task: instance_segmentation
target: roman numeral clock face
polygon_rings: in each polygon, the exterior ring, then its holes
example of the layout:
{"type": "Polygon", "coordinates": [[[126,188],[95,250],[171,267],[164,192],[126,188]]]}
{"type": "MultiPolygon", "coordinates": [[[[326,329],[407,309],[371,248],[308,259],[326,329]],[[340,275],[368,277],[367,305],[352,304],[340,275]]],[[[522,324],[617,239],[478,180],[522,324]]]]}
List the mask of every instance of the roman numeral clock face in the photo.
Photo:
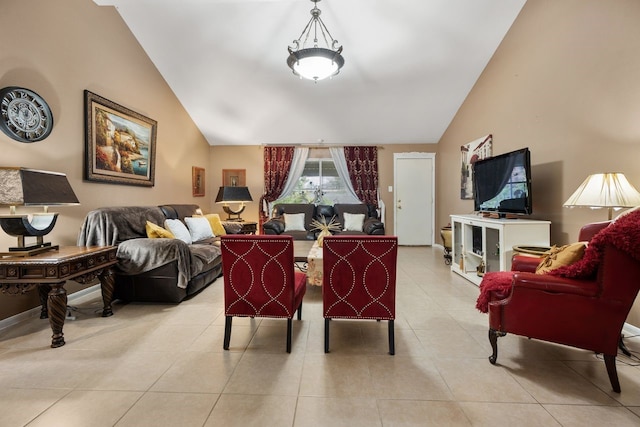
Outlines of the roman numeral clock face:
{"type": "Polygon", "coordinates": [[[13,139],[22,142],[29,143],[43,140],[49,135],[53,127],[53,117],[50,109],[44,99],[34,92],[25,88],[13,87],[6,87],[0,90],[0,129],[7,135],[13,139]]]}

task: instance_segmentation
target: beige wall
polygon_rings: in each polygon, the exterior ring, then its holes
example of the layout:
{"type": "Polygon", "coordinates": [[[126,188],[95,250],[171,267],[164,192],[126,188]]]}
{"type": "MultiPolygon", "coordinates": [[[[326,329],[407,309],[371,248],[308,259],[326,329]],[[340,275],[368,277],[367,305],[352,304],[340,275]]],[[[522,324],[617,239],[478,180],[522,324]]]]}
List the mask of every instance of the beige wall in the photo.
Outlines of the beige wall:
{"type": "MultiPolygon", "coordinates": [[[[211,186],[207,186],[207,198],[193,198],[191,191],[191,166],[209,167],[210,147],[122,20],[113,7],[100,7],[90,0],[0,0],[0,26],[4,34],[0,58],[0,87],[21,86],[35,91],[45,99],[53,111],[54,127],[49,137],[41,142],[29,144],[18,143],[0,132],[0,166],[18,166],[65,172],[82,205],[55,209],[61,214],[55,229],[48,237],[57,244],[74,245],[83,219],[89,210],[105,205],[155,205],[165,203],[198,203],[207,211],[210,207],[211,186]],[[150,188],[83,182],[84,131],[83,92],[86,88],[93,92],[158,121],[155,187],[150,188]]],[[[5,318],[37,305],[37,292],[17,297],[0,296],[0,318],[5,318]]],[[[15,246],[16,240],[1,232],[0,247],[15,246]]],[[[67,286],[72,292],[80,287],[71,283],[67,286]]],[[[7,213],[8,208],[0,208],[0,212],[7,213]]]]}
{"type": "MultiPolygon", "coordinates": [[[[605,210],[573,209],[562,208],[562,204],[589,174],[600,172],[623,172],[636,187],[640,189],[640,118],[640,25],[640,3],[636,0],[618,0],[607,2],[599,0],[537,0],[527,2],[514,24],[439,143],[437,216],[439,225],[447,224],[449,214],[473,212],[473,202],[459,199],[459,171],[460,145],[489,133],[493,134],[493,153],[498,154],[528,146],[532,152],[534,217],[552,221],[551,243],[564,244],[576,240],[581,224],[607,219],[605,210]]],[[[628,320],[631,324],[640,325],[640,308],[637,304],[628,320]]]]}

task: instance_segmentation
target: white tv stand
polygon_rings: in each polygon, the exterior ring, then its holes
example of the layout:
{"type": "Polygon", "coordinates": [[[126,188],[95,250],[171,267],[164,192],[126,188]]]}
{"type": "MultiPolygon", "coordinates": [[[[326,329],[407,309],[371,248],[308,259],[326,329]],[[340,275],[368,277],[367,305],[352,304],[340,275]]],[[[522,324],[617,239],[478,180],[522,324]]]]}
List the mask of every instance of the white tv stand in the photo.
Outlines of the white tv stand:
{"type": "Polygon", "coordinates": [[[451,215],[452,239],[452,257],[451,270],[477,285],[481,283],[482,277],[478,273],[478,267],[485,272],[510,270],[513,253],[513,246],[549,246],[550,236],[550,221],[546,221],[522,219],[505,219],[491,218],[474,215],[451,215]]]}

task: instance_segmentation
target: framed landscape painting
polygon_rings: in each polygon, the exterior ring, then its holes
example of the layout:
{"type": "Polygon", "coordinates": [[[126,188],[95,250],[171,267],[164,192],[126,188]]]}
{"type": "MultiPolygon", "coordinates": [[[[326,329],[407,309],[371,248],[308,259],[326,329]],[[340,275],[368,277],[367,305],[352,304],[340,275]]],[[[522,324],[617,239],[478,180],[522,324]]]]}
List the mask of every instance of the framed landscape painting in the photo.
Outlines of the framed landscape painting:
{"type": "Polygon", "coordinates": [[[85,89],[85,180],[92,181],[119,184],[153,187],[155,171],[155,154],[157,122],[151,119],[89,91],[85,89]]]}

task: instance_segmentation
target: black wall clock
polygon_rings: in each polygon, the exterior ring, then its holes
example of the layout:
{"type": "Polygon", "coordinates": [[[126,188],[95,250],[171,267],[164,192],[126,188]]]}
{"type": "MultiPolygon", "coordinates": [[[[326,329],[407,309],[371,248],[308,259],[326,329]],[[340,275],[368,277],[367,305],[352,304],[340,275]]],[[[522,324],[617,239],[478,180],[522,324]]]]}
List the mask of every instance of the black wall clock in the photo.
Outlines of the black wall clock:
{"type": "Polygon", "coordinates": [[[53,127],[53,116],[49,107],[45,100],[36,93],[28,89],[17,87],[6,87],[0,90],[0,129],[8,136],[18,141],[28,143],[40,141],[46,138],[50,133],[53,127]]]}

